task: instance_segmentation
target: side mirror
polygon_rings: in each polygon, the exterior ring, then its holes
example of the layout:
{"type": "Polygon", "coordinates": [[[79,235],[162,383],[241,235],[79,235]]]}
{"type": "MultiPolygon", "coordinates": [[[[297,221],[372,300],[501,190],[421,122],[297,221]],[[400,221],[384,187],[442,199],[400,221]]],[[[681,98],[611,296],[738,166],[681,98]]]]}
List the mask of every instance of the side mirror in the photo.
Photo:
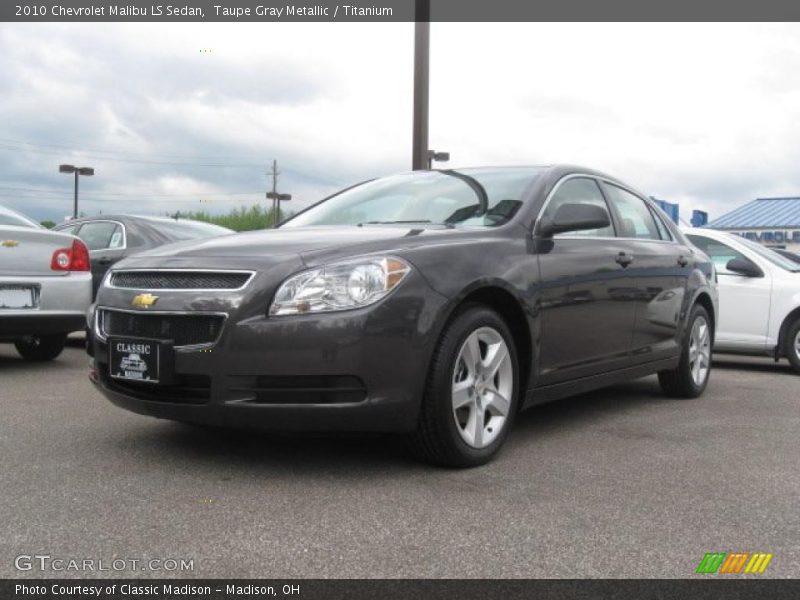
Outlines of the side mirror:
{"type": "Polygon", "coordinates": [[[726,265],[727,270],[746,277],[756,278],[764,276],[761,269],[754,263],[748,259],[744,258],[733,258],[726,265]]]}
{"type": "Polygon", "coordinates": [[[553,218],[541,223],[539,232],[542,237],[551,237],[556,234],[575,231],[607,228],[611,224],[608,212],[599,206],[587,204],[569,203],[560,206],[553,218]]]}

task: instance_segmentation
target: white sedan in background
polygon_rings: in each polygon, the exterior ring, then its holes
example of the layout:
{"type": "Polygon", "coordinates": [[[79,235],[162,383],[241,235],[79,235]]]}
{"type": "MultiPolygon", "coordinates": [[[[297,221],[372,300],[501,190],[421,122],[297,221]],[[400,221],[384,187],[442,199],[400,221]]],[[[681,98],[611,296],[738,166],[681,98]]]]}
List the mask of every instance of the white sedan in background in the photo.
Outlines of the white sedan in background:
{"type": "Polygon", "coordinates": [[[0,342],[13,342],[18,352],[25,360],[42,361],[55,359],[64,348],[67,335],[74,331],[83,330],[86,324],[85,314],[92,300],[92,282],[89,253],[83,242],[71,235],[49,231],[25,216],[0,206],[0,342]]]}
{"type": "Polygon", "coordinates": [[[769,356],[779,359],[787,358],[796,372],[800,373],[800,265],[757,243],[736,235],[707,229],[691,229],[684,232],[692,243],[711,257],[718,273],[719,313],[714,348],[716,352],[769,356]]]}

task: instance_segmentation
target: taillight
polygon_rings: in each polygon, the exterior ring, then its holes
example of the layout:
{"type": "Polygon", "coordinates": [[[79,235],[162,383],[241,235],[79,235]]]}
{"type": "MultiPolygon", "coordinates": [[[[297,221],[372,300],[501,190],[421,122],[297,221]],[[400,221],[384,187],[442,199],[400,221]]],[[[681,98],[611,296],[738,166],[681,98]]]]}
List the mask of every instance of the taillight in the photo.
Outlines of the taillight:
{"type": "Polygon", "coordinates": [[[70,248],[62,248],[55,251],[52,256],[51,263],[51,269],[57,271],[90,271],[90,261],[89,252],[84,243],[76,239],[70,248]]]}

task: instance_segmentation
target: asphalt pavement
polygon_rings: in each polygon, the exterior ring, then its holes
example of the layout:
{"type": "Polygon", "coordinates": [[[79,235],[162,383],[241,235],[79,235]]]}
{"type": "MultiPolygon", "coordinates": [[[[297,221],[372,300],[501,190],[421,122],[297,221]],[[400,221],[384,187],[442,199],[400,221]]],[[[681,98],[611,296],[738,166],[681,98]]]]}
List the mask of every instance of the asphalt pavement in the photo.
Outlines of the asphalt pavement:
{"type": "Polygon", "coordinates": [[[725,357],[716,361],[706,396],[696,400],[672,400],[662,396],[654,376],[523,412],[503,453],[489,466],[459,472],[419,464],[407,455],[400,440],[385,436],[300,436],[212,432],[132,414],[112,406],[88,383],[84,351],[73,346],[52,364],[28,364],[17,358],[12,346],[0,345],[0,524],[0,577],[106,576],[163,577],[165,572],[130,570],[95,572],[16,570],[16,556],[42,555],[69,560],[193,560],[193,570],[168,573],[180,577],[515,577],[692,577],[705,552],[768,552],[775,555],[762,577],[798,577],[800,568],[800,376],[767,360],[725,357]]]}

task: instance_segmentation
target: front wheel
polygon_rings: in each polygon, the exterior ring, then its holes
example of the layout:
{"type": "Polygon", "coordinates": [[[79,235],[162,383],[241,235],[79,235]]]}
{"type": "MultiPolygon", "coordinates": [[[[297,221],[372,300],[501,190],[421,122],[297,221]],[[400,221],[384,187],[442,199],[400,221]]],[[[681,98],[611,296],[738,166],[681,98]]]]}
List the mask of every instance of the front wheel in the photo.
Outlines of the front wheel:
{"type": "Polygon", "coordinates": [[[512,425],[518,402],[518,362],[513,337],[503,319],[488,307],[471,305],[460,312],[447,327],[437,347],[431,363],[421,409],[417,430],[411,439],[412,450],[423,459],[438,465],[453,467],[471,467],[487,463],[501,447],[512,425]]]}
{"type": "Polygon", "coordinates": [[[797,319],[788,329],[786,340],[785,354],[794,370],[800,374],[800,319],[797,319]]]}
{"type": "Polygon", "coordinates": [[[665,394],[672,397],[681,398],[695,398],[701,396],[706,387],[710,376],[713,333],[709,316],[705,308],[700,305],[695,305],[692,310],[688,322],[688,329],[684,338],[680,360],[676,369],[658,372],[659,382],[665,394]]]}
{"type": "Polygon", "coordinates": [[[56,334],[54,335],[48,335],[34,336],[15,342],[15,347],[17,351],[25,361],[40,362],[49,361],[54,359],[61,354],[65,346],[67,336],[64,334],[56,334]]]}

